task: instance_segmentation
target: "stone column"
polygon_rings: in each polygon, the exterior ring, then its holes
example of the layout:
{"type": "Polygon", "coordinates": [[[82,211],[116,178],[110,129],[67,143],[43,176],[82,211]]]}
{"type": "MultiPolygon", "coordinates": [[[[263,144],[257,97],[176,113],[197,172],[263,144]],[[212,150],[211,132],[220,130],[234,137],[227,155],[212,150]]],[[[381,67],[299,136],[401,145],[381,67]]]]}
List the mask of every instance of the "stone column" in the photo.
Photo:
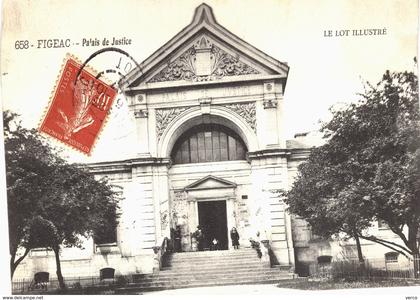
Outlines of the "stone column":
{"type": "Polygon", "coordinates": [[[158,240],[162,237],[166,237],[170,238],[170,221],[169,223],[170,215],[169,185],[168,172],[168,165],[159,164],[152,167],[152,190],[154,202],[155,221],[156,231],[156,240],[158,240]]]}
{"type": "Polygon", "coordinates": [[[137,145],[137,154],[141,157],[150,157],[149,140],[149,126],[148,122],[149,112],[147,108],[146,99],[146,94],[139,94],[132,97],[129,103],[131,103],[129,107],[130,111],[134,114],[136,121],[137,145]]]}
{"type": "Polygon", "coordinates": [[[279,148],[284,149],[286,149],[286,144],[285,129],[284,106],[283,96],[281,95],[282,96],[277,96],[277,128],[278,140],[279,148]]]}
{"type": "Polygon", "coordinates": [[[295,266],[295,260],[294,245],[292,233],[292,229],[291,216],[286,209],[287,207],[284,203],[285,211],[286,231],[287,247],[288,245],[289,255],[289,265],[291,266],[295,266]]]}
{"type": "Polygon", "coordinates": [[[255,237],[258,231],[261,239],[266,239],[266,236],[269,235],[270,228],[266,224],[265,220],[270,218],[266,214],[267,210],[265,206],[268,204],[265,198],[264,188],[264,184],[268,179],[266,172],[264,167],[261,167],[261,159],[253,159],[251,163],[251,183],[252,181],[251,196],[250,203],[252,208],[250,214],[252,233],[255,237]]]}
{"type": "Polygon", "coordinates": [[[198,218],[197,205],[197,201],[189,196],[188,201],[188,219],[189,239],[189,245],[190,249],[187,250],[194,250],[196,251],[198,249],[193,249],[193,246],[191,242],[191,234],[195,232],[198,225],[198,218]]]}
{"type": "Polygon", "coordinates": [[[135,256],[140,254],[143,242],[142,236],[144,235],[143,230],[144,208],[141,204],[147,203],[148,199],[142,196],[144,193],[144,187],[141,183],[140,179],[136,178],[132,181],[123,185],[123,193],[122,197],[123,199],[120,205],[120,211],[121,213],[118,226],[118,244],[122,256],[125,257],[135,256]]]}
{"type": "Polygon", "coordinates": [[[157,155],[158,141],[159,143],[158,138],[156,132],[157,125],[156,118],[156,110],[154,109],[149,109],[148,126],[148,135],[149,151],[151,156],[156,157],[157,155]]]}
{"type": "Polygon", "coordinates": [[[230,235],[230,231],[232,228],[233,227],[237,227],[236,221],[235,218],[235,202],[236,198],[234,197],[230,197],[226,199],[226,212],[227,218],[228,238],[228,249],[230,249],[232,244],[231,238],[230,235]]]}
{"type": "Polygon", "coordinates": [[[257,128],[257,133],[258,139],[261,149],[272,149],[285,148],[283,118],[282,85],[279,83],[272,80],[263,83],[263,88],[262,101],[258,101],[256,106],[257,128]]]}
{"type": "Polygon", "coordinates": [[[293,246],[290,231],[290,222],[285,214],[285,206],[283,202],[279,197],[277,190],[285,189],[287,185],[287,181],[285,179],[287,175],[287,161],[284,153],[279,150],[275,152],[267,150],[257,156],[250,154],[251,164],[252,188],[253,192],[252,194],[254,205],[252,222],[256,223],[256,228],[260,233],[260,237],[261,241],[268,240],[271,248],[280,264],[285,265],[290,265],[293,260],[293,246]]]}

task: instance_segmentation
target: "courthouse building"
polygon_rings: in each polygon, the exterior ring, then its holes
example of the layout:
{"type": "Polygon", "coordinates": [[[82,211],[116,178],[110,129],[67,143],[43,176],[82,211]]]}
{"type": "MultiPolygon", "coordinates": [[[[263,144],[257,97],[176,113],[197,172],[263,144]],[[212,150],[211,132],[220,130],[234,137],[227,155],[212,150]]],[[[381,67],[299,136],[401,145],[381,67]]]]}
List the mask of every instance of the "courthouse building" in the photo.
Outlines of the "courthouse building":
{"type": "MultiPolygon", "coordinates": [[[[297,135],[295,139],[287,141],[284,134],[284,96],[287,85],[289,67],[286,63],[269,56],[218,24],[210,6],[203,4],[196,9],[192,22],[144,61],[139,68],[128,75],[124,91],[129,103],[130,113],[135,116],[137,139],[136,157],[122,161],[112,161],[90,164],[90,170],[99,177],[106,176],[114,183],[122,187],[121,214],[115,244],[97,245],[90,239],[83,249],[62,249],[62,267],[64,276],[93,276],[99,274],[99,270],[107,267],[114,268],[117,274],[146,273],[153,271],[155,255],[152,248],[159,245],[165,237],[170,238],[172,230],[180,226],[182,251],[195,251],[191,236],[198,226],[202,227],[207,243],[216,238],[221,249],[232,249],[229,231],[235,226],[239,232],[241,247],[250,247],[249,238],[268,241],[274,255],[272,259],[277,264],[293,268],[297,262],[314,261],[320,255],[332,255],[341,251],[324,242],[311,242],[311,233],[303,221],[289,215],[278,191],[290,188],[299,163],[306,159],[312,146],[309,135],[297,135]]],[[[18,268],[15,277],[32,277],[35,272],[45,271],[55,275],[55,262],[52,252],[41,249],[33,252],[18,268]]]]}

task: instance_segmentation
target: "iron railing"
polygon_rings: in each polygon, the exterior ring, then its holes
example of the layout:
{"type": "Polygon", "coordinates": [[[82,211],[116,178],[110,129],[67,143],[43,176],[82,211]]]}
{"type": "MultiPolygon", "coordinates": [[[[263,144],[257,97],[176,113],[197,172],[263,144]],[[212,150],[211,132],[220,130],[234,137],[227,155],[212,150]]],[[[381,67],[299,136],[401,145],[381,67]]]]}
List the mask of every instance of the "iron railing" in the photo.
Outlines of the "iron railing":
{"type": "Polygon", "coordinates": [[[374,278],[383,279],[417,279],[420,277],[417,270],[415,270],[415,264],[419,265],[419,257],[414,260],[409,260],[402,262],[387,262],[384,260],[379,259],[377,260],[373,259],[365,260],[363,264],[357,260],[352,260],[334,261],[330,263],[320,264],[315,263],[309,265],[309,272],[310,276],[315,277],[341,279],[341,278],[350,279],[376,279],[374,278]]]}
{"type": "MultiPolygon", "coordinates": [[[[91,287],[107,289],[111,289],[121,287],[133,282],[133,276],[117,276],[113,278],[107,279],[102,279],[99,277],[93,276],[91,277],[65,277],[64,279],[66,287],[69,292],[74,291],[81,291],[86,288],[91,288],[91,287]]],[[[59,283],[58,279],[51,279],[47,282],[34,283],[34,280],[21,279],[17,279],[12,282],[12,293],[15,294],[47,293],[52,292],[59,290],[59,283]]]]}

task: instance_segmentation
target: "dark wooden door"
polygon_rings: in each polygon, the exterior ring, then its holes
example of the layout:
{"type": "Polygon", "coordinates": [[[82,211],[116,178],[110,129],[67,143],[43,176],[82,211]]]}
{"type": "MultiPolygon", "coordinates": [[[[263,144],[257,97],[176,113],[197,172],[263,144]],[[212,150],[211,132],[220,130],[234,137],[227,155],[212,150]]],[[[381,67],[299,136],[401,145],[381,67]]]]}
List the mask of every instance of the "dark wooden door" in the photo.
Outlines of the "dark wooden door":
{"type": "Polygon", "coordinates": [[[204,236],[204,247],[208,249],[212,248],[213,242],[212,244],[213,239],[217,239],[218,245],[219,250],[228,250],[228,237],[227,222],[226,205],[226,201],[199,201],[198,205],[199,225],[201,226],[204,236]]]}

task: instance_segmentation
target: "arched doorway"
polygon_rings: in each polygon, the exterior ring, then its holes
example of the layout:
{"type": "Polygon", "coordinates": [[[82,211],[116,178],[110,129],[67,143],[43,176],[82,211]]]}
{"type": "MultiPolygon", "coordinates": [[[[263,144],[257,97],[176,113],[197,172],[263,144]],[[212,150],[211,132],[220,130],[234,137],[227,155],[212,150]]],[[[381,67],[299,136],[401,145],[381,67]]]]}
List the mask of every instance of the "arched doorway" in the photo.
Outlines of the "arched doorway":
{"type": "Polygon", "coordinates": [[[242,140],[234,131],[225,126],[217,124],[211,123],[209,124],[201,124],[194,127],[185,132],[176,142],[171,154],[171,158],[174,164],[198,163],[222,161],[245,160],[247,149],[244,142],[242,140]]]}
{"type": "MultiPolygon", "coordinates": [[[[190,128],[180,135],[174,143],[170,156],[173,164],[169,172],[169,178],[172,183],[172,188],[177,189],[176,185],[180,182],[186,182],[190,184],[184,184],[178,192],[184,195],[184,206],[175,203],[175,214],[187,219],[184,224],[173,224],[183,226],[184,235],[190,235],[196,231],[199,225],[204,234],[203,245],[204,250],[225,250],[230,248],[229,230],[233,227],[237,227],[237,218],[235,214],[236,202],[236,191],[237,185],[234,181],[236,175],[250,168],[249,163],[245,160],[248,149],[241,137],[233,130],[223,124],[215,123],[202,123],[190,128]]],[[[189,245],[183,247],[184,251],[194,250],[192,239],[189,245]]]]}
{"type": "Polygon", "coordinates": [[[211,108],[211,114],[203,114],[199,107],[193,107],[179,114],[168,124],[166,126],[158,140],[157,151],[159,157],[169,157],[176,143],[183,134],[194,127],[204,124],[216,124],[224,126],[235,133],[247,147],[248,151],[256,151],[258,148],[258,140],[255,132],[245,120],[225,107],[221,106],[216,106],[211,108]]]}

